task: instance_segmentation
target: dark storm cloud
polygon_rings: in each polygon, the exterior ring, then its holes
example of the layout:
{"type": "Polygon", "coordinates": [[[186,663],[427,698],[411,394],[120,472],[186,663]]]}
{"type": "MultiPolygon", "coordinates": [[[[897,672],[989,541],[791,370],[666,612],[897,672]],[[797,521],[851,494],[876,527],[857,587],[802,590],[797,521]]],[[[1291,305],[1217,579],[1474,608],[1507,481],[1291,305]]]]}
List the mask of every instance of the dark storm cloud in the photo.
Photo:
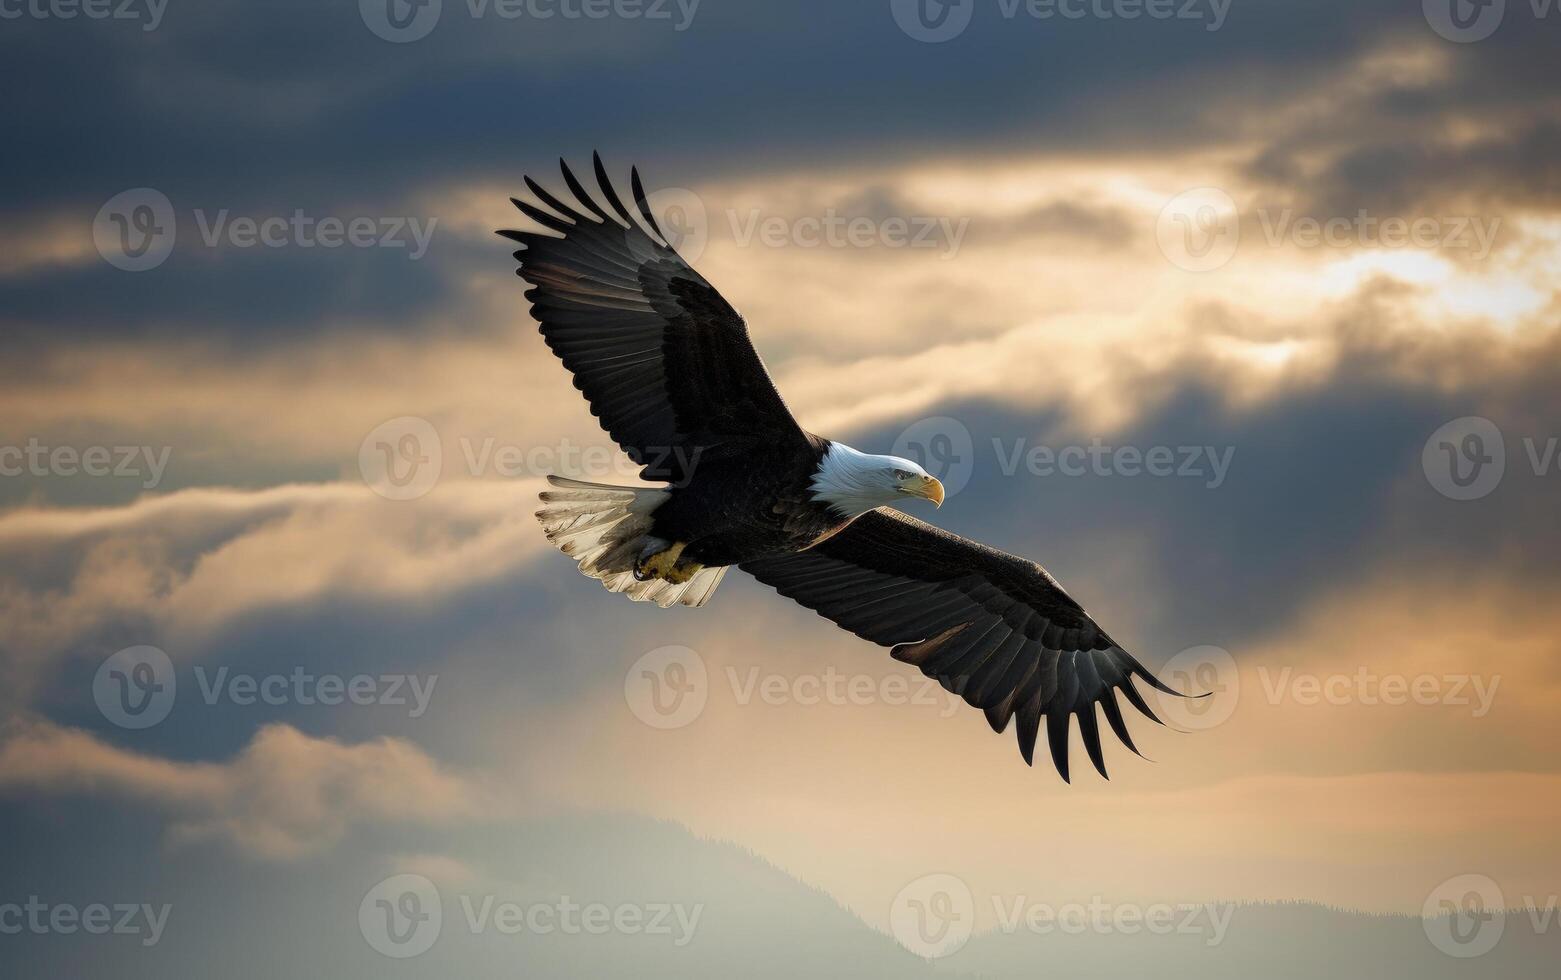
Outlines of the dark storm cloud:
{"type": "MultiPolygon", "coordinates": [[[[1494,337],[1412,341],[1388,329],[1383,314],[1364,306],[1351,310],[1335,327],[1343,364],[1324,384],[1302,385],[1250,412],[1227,409],[1207,365],[1194,364],[1164,380],[1161,406],[1124,431],[1107,434],[1066,427],[1057,417],[980,404],[940,407],[929,415],[954,417],[970,430],[975,453],[972,483],[937,515],[937,524],[1040,560],[1120,639],[1156,662],[1185,647],[1210,643],[1235,649],[1281,632],[1320,597],[1378,575],[1456,568],[1469,575],[1535,583],[1554,579],[1552,555],[1561,542],[1548,515],[1561,470],[1533,471],[1557,431],[1561,352],[1553,342],[1516,363],[1504,361],[1494,337]],[[1426,478],[1421,456],[1428,439],[1445,423],[1470,415],[1486,416],[1504,433],[1507,474],[1488,498],[1450,501],[1426,478]],[[1170,448],[1201,447],[1231,454],[1223,480],[1205,458],[1191,478],[1093,472],[1073,477],[1012,462],[1015,449],[1090,447],[1098,439],[1105,447],[1170,448]],[[1152,566],[1140,572],[1158,607],[1150,614],[1111,592],[1077,585],[1100,577],[1117,559],[1112,549],[1125,541],[1152,566]],[[1426,380],[1461,372],[1464,382],[1451,391],[1426,380]]],[[[850,435],[852,443],[874,451],[887,451],[902,431],[898,425],[850,435]]],[[[1340,638],[1341,644],[1379,642],[1371,637],[1340,638]]]]}
{"type": "MultiPolygon", "coordinates": [[[[1561,22],[1532,22],[1527,4],[1513,4],[1502,29],[1485,41],[1463,45],[1437,44],[1430,49],[1438,66],[1423,74],[1407,57],[1400,68],[1379,67],[1379,80],[1370,86],[1344,84],[1322,110],[1294,118],[1271,136],[1245,166],[1245,174],[1277,193],[1290,195],[1318,214],[1353,214],[1357,209],[1416,214],[1457,203],[1483,205],[1489,208],[1554,210],[1561,201],[1561,127],[1561,105],[1554,88],[1554,53],[1561,22]]],[[[1244,116],[1261,117],[1261,99],[1231,108],[1244,116]]],[[[1394,36],[1413,37],[1412,23],[1394,36]]]]}
{"type": "MultiPolygon", "coordinates": [[[[19,22],[4,41],[10,130],[29,153],[8,158],[7,210],[106,198],[128,178],[146,181],[169,192],[245,199],[325,181],[340,189],[401,189],[433,179],[504,175],[601,143],[607,150],[679,160],[698,175],[727,164],[752,168],[893,152],[943,153],[963,140],[1090,151],[1090,143],[1159,145],[1196,119],[1217,71],[1263,68],[1290,86],[1345,60],[1385,29],[1416,26],[1398,10],[1374,15],[1347,4],[1242,4],[1217,33],[1191,22],[1003,19],[993,4],[953,43],[925,46],[898,31],[885,4],[840,6],[703,4],[687,31],[648,21],[509,21],[472,18],[465,3],[450,2],[434,34],[414,43],[393,46],[372,35],[352,5],[298,2],[261,6],[227,2],[171,9],[159,30],[150,34],[72,22],[19,22]],[[62,82],[50,68],[66,60],[81,67],[80,75],[62,82]],[[1091,112],[1106,102],[1119,111],[1107,117],[1091,112]]],[[[1213,120],[1181,134],[1184,143],[1202,140],[1213,120]]],[[[1285,90],[1253,91],[1258,103],[1285,90]]]]}
{"type": "MultiPolygon", "coordinates": [[[[1308,191],[1330,209],[1362,201],[1393,208],[1453,181],[1508,184],[1535,199],[1554,199],[1554,130],[1520,117],[1512,141],[1451,150],[1438,144],[1437,122],[1458,106],[1515,110],[1491,69],[1518,72],[1541,92],[1550,50],[1508,26],[1484,44],[1453,47],[1432,35],[1416,5],[1236,3],[1214,32],[1207,21],[1005,16],[997,2],[979,4],[966,33],[945,44],[920,44],[898,29],[886,3],[838,5],[700,3],[687,23],[673,4],[666,20],[474,17],[465,0],[446,0],[438,26],[423,40],[393,45],[374,35],[354,3],[285,2],[262,5],[225,1],[169,7],[155,32],[132,23],[27,18],[9,22],[0,42],[8,143],[23,150],[0,159],[0,208],[15,230],[64,216],[87,236],[91,214],[127,187],[153,186],[185,211],[198,206],[258,217],[302,209],[314,215],[414,214],[416,194],[479,178],[518,184],[521,172],[551,173],[558,154],[580,158],[599,145],[616,164],[645,163],[652,183],[689,184],[724,173],[779,171],[789,166],[1042,151],[1067,155],[1175,153],[1236,139],[1269,108],[1339,76],[1364,52],[1391,37],[1440,44],[1458,66],[1455,84],[1374,96],[1369,104],[1341,107],[1341,133],[1314,143],[1332,148],[1324,175],[1297,172],[1293,137],[1279,134],[1251,165],[1254,175],[1308,191]],[[1370,134],[1385,121],[1411,120],[1421,135],[1388,143],[1370,134]]],[[[114,276],[106,266],[34,271],[0,282],[6,322],[25,336],[163,332],[263,338],[354,319],[404,324],[453,299],[455,266],[405,265],[394,257],[262,250],[248,255],[189,259],[141,276],[114,276]]]]}
{"type": "MultiPolygon", "coordinates": [[[[288,243],[280,246],[205,244],[191,211],[181,212],[174,253],[158,268],[138,273],[124,272],[93,256],[89,264],[42,269],[27,277],[0,278],[0,306],[6,310],[8,340],[24,345],[51,340],[63,330],[78,338],[119,339],[159,332],[208,339],[282,339],[328,326],[366,325],[389,330],[437,313],[455,318],[463,298],[456,279],[483,255],[435,225],[428,254],[414,258],[416,245],[333,247],[288,243]]],[[[90,236],[91,215],[82,224],[90,236]]]]}

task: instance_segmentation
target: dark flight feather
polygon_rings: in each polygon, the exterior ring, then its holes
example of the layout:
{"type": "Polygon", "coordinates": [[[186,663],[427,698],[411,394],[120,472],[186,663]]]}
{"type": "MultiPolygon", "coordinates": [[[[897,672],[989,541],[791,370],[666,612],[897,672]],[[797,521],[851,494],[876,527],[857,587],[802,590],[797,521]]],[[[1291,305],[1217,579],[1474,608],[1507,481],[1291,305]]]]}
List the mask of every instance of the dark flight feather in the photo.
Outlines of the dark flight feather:
{"type": "Polygon", "coordinates": [[[1137,755],[1116,699],[1117,691],[1149,718],[1159,722],[1132,683],[1135,678],[1158,690],[1175,695],[1105,633],[1040,565],[962,538],[890,509],[870,512],[814,548],[788,556],[745,562],[740,566],[761,581],[862,638],[891,648],[892,657],[912,664],[975,707],[982,708],[993,731],[1002,732],[1016,716],[1018,744],[1025,761],[1031,765],[1043,717],[1049,751],[1059,774],[1069,780],[1068,739],[1074,718],[1090,761],[1103,776],[1107,774],[1096,711],[1104,711],[1109,728],[1137,755]]]}
{"type": "MultiPolygon", "coordinates": [[[[632,217],[610,181],[599,155],[593,155],[593,169],[600,191],[621,224],[589,194],[563,160],[560,169],[575,203],[563,201],[528,178],[525,184],[555,215],[528,201],[513,200],[522,213],[553,234],[502,229],[498,234],[526,246],[516,253],[519,274],[534,286],[525,293],[546,342],[574,376],[574,382],[608,432],[642,470],[642,478],[684,484],[699,461],[740,454],[756,447],[794,446],[806,452],[809,439],[795,423],[752,345],[743,318],[673,249],[649,235],[632,217]]],[[[643,213],[649,211],[636,177],[635,196],[643,213]]]]}
{"type": "Polygon", "coordinates": [[[635,198],[639,212],[651,230],[664,242],[668,241],[666,234],[662,231],[648,202],[648,198],[644,190],[637,167],[631,167],[631,190],[635,198]]]}

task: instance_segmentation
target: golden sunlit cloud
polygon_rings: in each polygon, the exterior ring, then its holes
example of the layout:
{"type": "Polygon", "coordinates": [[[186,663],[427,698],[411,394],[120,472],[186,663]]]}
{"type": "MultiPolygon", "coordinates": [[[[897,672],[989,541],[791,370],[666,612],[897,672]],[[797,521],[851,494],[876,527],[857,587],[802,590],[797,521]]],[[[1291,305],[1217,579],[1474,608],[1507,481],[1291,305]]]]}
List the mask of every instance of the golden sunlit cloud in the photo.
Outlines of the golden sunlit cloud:
{"type": "Polygon", "coordinates": [[[447,824],[471,821],[492,807],[481,791],[445,771],[415,745],[392,737],[354,745],[308,736],[285,724],[261,727],[247,747],[230,762],[177,762],[114,747],[83,731],[35,722],[15,724],[0,743],[0,789],[95,795],[132,800],[168,813],[173,844],[218,838],[258,858],[290,861],[331,847],[359,823],[447,824]]]}

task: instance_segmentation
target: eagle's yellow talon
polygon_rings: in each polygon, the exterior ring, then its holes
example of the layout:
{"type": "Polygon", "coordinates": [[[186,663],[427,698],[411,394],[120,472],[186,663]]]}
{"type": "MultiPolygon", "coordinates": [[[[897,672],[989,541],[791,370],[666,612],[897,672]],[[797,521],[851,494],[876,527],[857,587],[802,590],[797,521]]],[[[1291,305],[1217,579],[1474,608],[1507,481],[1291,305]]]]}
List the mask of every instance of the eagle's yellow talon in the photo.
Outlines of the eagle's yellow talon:
{"type": "Polygon", "coordinates": [[[679,584],[689,581],[703,566],[696,562],[679,560],[687,542],[674,542],[671,546],[662,551],[641,559],[636,563],[635,577],[640,580],[660,579],[679,584]]]}

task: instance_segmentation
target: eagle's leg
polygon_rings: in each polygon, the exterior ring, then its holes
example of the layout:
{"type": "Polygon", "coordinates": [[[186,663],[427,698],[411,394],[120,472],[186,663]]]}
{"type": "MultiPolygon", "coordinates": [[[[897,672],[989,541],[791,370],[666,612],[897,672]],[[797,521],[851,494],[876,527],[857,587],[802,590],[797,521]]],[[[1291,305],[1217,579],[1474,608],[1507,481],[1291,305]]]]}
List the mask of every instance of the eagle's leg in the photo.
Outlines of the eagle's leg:
{"type": "Polygon", "coordinates": [[[677,541],[658,550],[651,550],[664,542],[655,540],[636,560],[634,574],[637,580],[661,579],[676,584],[687,583],[703,566],[699,563],[679,559],[688,542],[677,541]]]}

